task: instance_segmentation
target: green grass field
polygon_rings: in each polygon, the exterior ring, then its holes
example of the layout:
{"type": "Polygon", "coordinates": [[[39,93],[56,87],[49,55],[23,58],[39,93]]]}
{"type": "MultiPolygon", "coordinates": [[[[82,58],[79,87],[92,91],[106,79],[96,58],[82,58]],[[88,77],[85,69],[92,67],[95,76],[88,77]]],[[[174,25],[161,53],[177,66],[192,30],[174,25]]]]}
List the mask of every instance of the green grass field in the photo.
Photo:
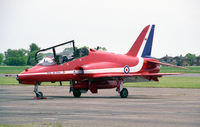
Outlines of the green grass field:
{"type": "MultiPolygon", "coordinates": [[[[22,85],[20,84],[19,84],[15,77],[0,77],[0,85],[22,85]]],[[[53,83],[49,82],[44,82],[40,85],[60,85],[60,83],[58,82],[53,83]]],[[[69,85],[69,82],[62,82],[62,85],[69,85]]]]}
{"type": "MultiPolygon", "coordinates": [[[[200,88],[200,77],[163,77],[159,79],[161,81],[157,82],[145,82],[129,83],[125,83],[124,86],[127,87],[143,87],[160,88],[200,88]]],[[[0,77],[0,85],[20,85],[16,80],[14,77],[0,77]]],[[[60,85],[59,82],[54,83],[46,82],[41,84],[42,85],[60,85]]],[[[69,82],[63,82],[63,85],[69,85],[69,82]]]]}
{"type": "Polygon", "coordinates": [[[200,73],[200,66],[187,66],[189,67],[185,67],[189,69],[185,69],[170,67],[161,67],[161,71],[159,72],[164,73],[200,73]]]}
{"type": "Polygon", "coordinates": [[[157,82],[146,82],[130,83],[126,83],[125,86],[132,87],[143,87],[160,88],[200,88],[200,77],[163,77],[159,79],[161,81],[157,82]]]}
{"type": "Polygon", "coordinates": [[[25,70],[26,69],[32,67],[30,66],[0,66],[0,74],[17,74],[25,70]]]}

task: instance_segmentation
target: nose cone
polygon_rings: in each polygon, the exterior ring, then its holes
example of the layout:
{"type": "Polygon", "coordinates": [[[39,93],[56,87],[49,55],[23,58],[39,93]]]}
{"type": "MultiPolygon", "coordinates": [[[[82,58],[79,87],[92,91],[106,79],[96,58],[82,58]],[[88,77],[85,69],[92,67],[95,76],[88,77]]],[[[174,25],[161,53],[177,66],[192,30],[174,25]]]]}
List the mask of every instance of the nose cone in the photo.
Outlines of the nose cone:
{"type": "Polygon", "coordinates": [[[33,74],[35,71],[34,72],[35,68],[34,70],[35,67],[29,69],[25,69],[24,71],[17,75],[16,80],[19,80],[17,81],[21,84],[31,84],[35,85],[37,82],[35,79],[34,75],[33,74]]]}
{"type": "Polygon", "coordinates": [[[27,71],[24,71],[18,74],[16,79],[20,82],[25,81],[23,80],[28,80],[26,78],[27,76],[25,75],[29,74],[25,72],[27,71]]]}
{"type": "Polygon", "coordinates": [[[31,80],[31,76],[29,75],[28,74],[28,73],[23,72],[19,74],[18,74],[16,78],[16,81],[17,79],[19,83],[22,84],[30,84],[35,85],[36,83],[36,81],[31,80]]]}
{"type": "MultiPolygon", "coordinates": [[[[17,74],[16,79],[18,82],[19,80],[19,78],[17,74]]],[[[20,82],[19,81],[19,83],[20,83],[20,82]]]]}

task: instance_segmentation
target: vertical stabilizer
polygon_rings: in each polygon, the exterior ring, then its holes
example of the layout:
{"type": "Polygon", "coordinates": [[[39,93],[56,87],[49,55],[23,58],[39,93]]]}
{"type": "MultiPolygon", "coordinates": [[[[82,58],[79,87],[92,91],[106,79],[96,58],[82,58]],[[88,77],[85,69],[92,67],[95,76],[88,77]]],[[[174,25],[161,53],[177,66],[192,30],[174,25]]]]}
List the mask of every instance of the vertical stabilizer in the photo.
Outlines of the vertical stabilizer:
{"type": "Polygon", "coordinates": [[[154,32],[154,29],[155,25],[149,25],[145,27],[140,34],[136,40],[131,48],[126,55],[132,56],[145,57],[150,57],[151,55],[152,44],[154,32]]]}
{"type": "Polygon", "coordinates": [[[153,40],[154,32],[155,25],[152,25],[148,38],[145,46],[142,54],[142,57],[151,57],[151,53],[153,40]]]}

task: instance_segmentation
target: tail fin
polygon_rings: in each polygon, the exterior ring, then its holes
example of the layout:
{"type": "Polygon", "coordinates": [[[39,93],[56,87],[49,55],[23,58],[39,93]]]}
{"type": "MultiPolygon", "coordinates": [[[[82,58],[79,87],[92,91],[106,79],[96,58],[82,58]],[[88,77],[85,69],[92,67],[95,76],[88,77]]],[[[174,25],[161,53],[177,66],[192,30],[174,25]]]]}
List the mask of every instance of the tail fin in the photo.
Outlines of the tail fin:
{"type": "Polygon", "coordinates": [[[131,48],[126,55],[133,56],[147,57],[151,57],[151,53],[153,38],[155,25],[149,25],[145,27],[140,34],[131,48]]]}

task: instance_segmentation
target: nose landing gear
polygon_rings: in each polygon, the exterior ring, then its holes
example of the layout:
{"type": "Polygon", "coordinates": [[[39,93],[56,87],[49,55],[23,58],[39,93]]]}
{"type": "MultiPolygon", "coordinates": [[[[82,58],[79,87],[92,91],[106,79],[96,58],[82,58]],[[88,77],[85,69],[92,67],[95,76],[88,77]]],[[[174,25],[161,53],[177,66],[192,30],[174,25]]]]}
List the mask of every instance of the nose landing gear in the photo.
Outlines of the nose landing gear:
{"type": "Polygon", "coordinates": [[[37,83],[34,87],[34,91],[33,91],[36,95],[36,97],[34,97],[35,100],[46,99],[46,97],[44,97],[42,92],[38,91],[38,87],[40,84],[41,83],[37,83]]]}

